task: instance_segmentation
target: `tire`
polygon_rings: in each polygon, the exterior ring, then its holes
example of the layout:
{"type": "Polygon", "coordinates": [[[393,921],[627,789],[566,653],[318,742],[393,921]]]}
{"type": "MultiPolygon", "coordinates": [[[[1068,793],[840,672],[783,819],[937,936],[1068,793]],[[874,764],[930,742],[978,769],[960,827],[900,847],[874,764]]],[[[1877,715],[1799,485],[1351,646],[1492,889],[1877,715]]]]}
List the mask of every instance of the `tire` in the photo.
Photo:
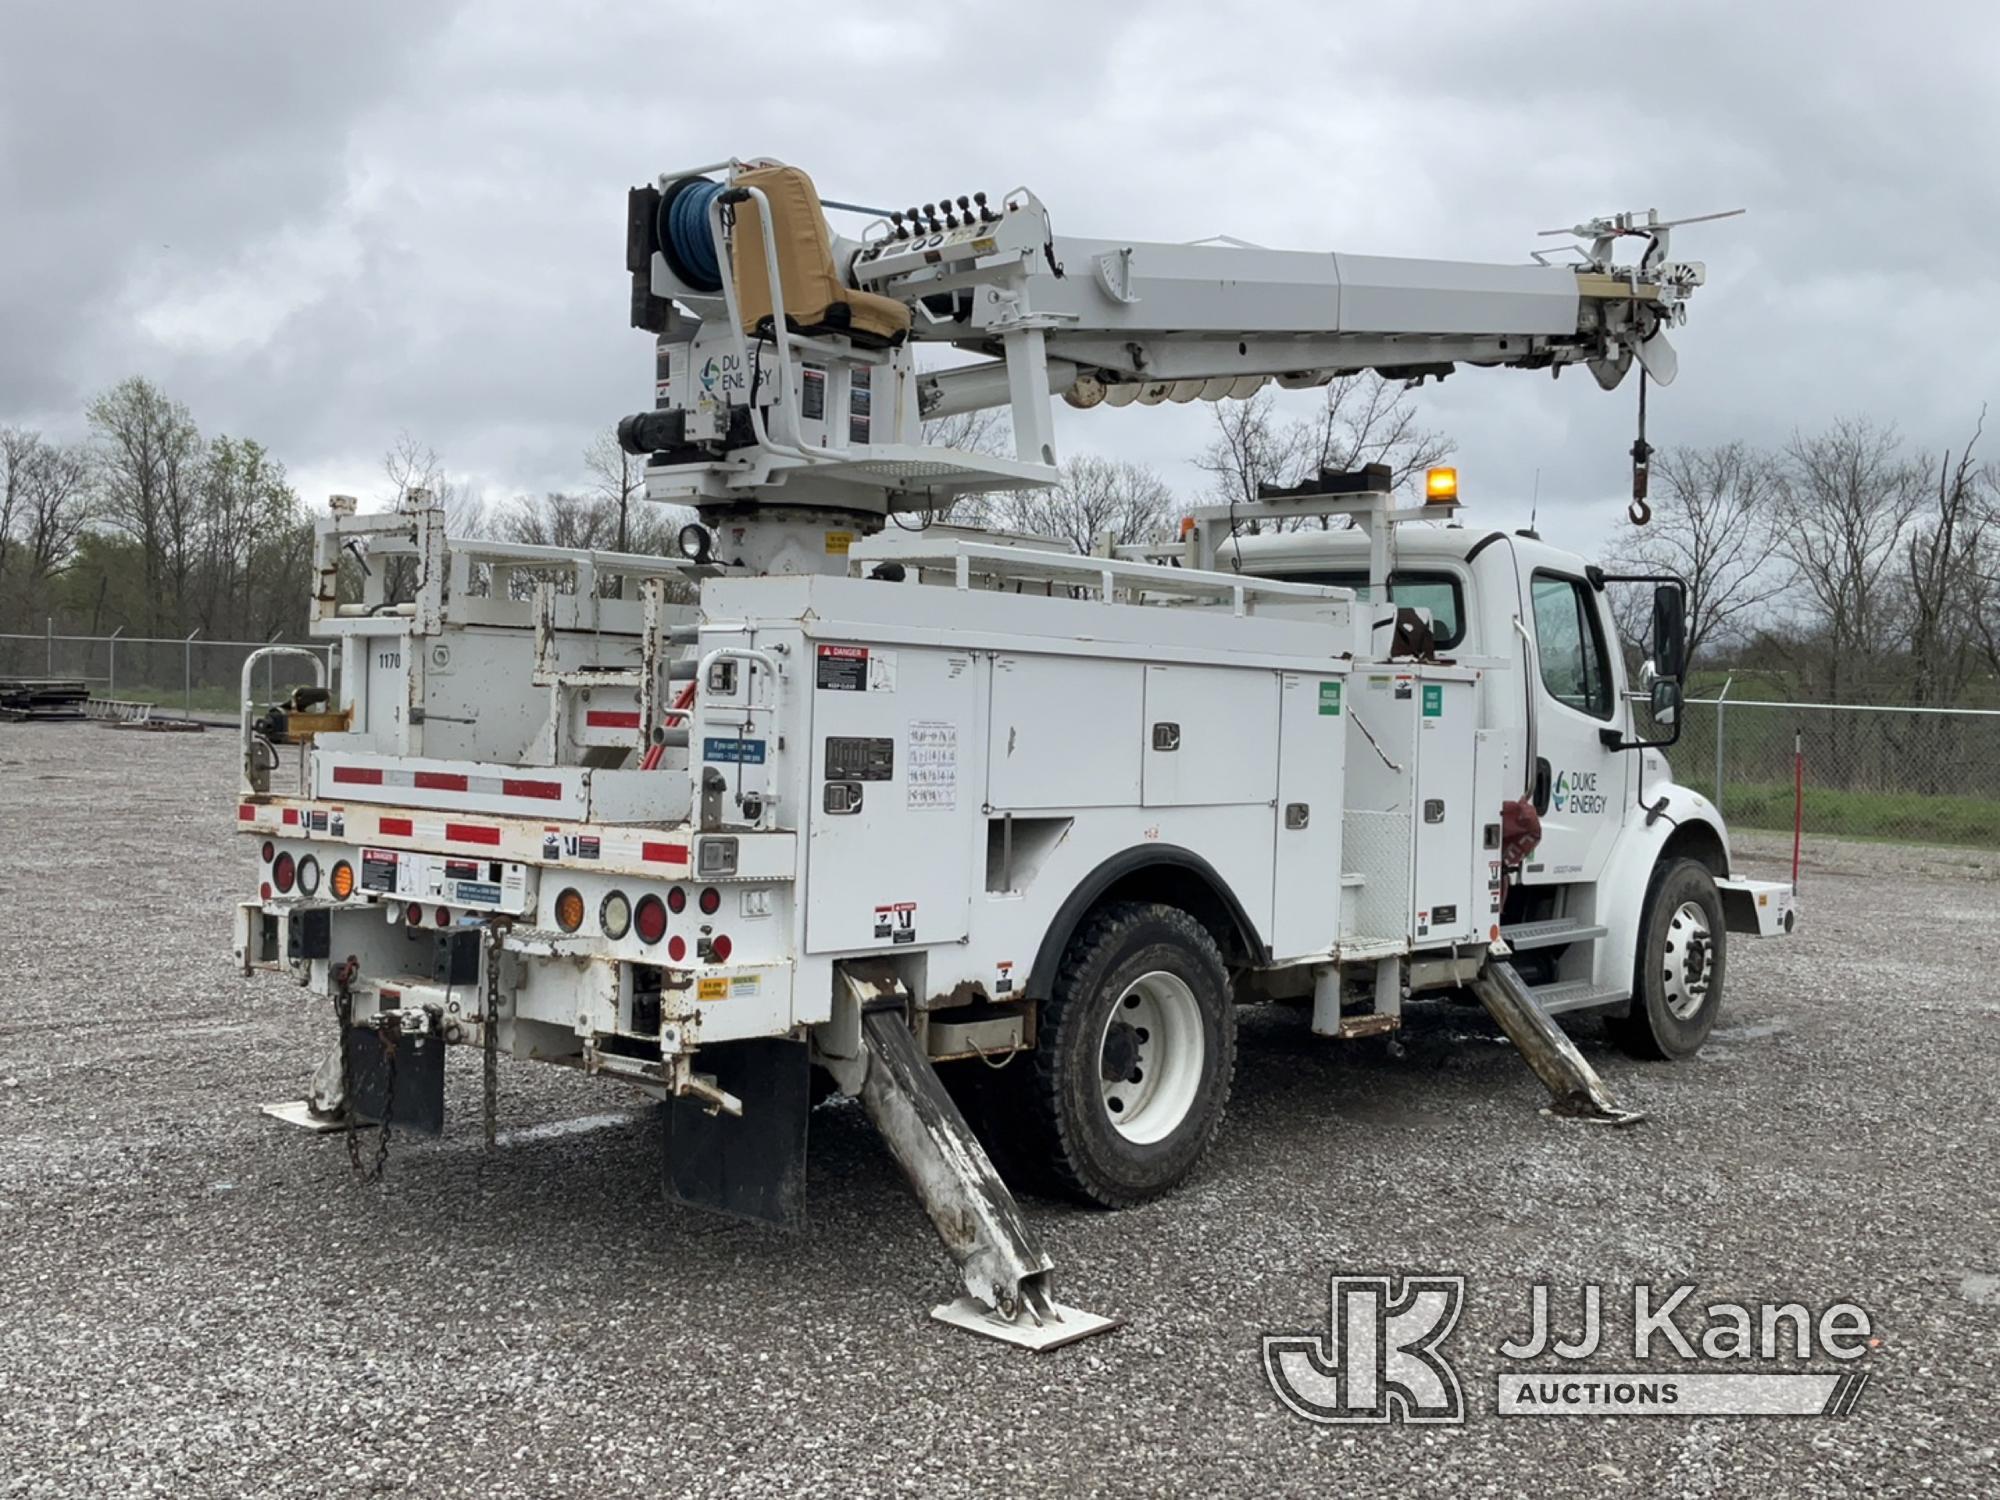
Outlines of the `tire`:
{"type": "Polygon", "coordinates": [[[1021,1121],[1028,1145],[1055,1188],[1085,1203],[1108,1208],[1132,1206],[1169,1192],[1195,1169],[1217,1138],[1233,1080],[1236,1036],[1228,974],[1218,947],[1206,929],[1189,914],[1167,905],[1116,903],[1091,912],[1070,941],[1041,1014],[1021,1121]]]}
{"type": "Polygon", "coordinates": [[[1630,1010],[1610,1023],[1613,1037],[1632,1056],[1648,1059],[1679,1060],[1697,1054],[1713,1027],[1722,1004],[1726,963],[1726,935],[1722,902],[1709,869],[1693,860],[1681,859],[1658,866],[1650,884],[1644,908],[1630,1010]]]}

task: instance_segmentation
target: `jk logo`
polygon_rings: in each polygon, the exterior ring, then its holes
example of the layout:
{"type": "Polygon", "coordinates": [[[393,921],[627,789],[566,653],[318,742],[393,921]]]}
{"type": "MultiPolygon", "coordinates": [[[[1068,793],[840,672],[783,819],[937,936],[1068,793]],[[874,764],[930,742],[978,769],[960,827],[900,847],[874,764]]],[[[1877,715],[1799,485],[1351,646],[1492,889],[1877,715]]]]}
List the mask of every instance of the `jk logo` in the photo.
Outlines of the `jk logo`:
{"type": "Polygon", "coordinates": [[[1463,1300],[1464,1277],[1404,1277],[1398,1294],[1388,1276],[1331,1276],[1327,1334],[1265,1335],[1262,1356],[1267,1377],[1280,1400],[1298,1416],[1323,1423],[1462,1423],[1465,1404],[1456,1373],[1438,1349],[1456,1324],[1463,1300]]]}

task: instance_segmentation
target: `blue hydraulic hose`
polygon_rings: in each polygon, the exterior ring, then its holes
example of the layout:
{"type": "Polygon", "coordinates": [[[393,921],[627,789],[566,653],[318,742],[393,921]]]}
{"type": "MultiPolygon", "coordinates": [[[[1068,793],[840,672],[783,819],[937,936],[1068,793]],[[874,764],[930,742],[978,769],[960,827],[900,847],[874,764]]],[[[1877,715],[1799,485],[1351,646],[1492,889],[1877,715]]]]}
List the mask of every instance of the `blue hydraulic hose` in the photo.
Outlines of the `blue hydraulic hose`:
{"type": "Polygon", "coordinates": [[[709,293],[721,289],[720,269],[707,215],[711,203],[724,187],[713,180],[693,179],[670,196],[659,232],[661,242],[670,259],[693,289],[709,293]]]}

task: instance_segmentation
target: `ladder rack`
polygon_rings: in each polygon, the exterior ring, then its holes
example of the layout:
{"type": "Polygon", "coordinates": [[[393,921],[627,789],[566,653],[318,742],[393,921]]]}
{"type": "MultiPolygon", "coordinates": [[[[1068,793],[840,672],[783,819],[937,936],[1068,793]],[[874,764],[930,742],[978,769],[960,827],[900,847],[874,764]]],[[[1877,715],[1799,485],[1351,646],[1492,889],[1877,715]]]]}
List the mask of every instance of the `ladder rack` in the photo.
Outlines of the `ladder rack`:
{"type": "Polygon", "coordinates": [[[957,589],[969,590],[975,577],[996,579],[1003,583],[1033,583],[1095,590],[1105,603],[1114,603],[1121,587],[1140,603],[1145,594],[1227,602],[1236,616],[1249,614],[1256,599],[1349,603],[1355,598],[1352,590],[1116,558],[1091,557],[1005,545],[960,541],[934,551],[897,552],[892,560],[910,567],[952,570],[957,589]]]}

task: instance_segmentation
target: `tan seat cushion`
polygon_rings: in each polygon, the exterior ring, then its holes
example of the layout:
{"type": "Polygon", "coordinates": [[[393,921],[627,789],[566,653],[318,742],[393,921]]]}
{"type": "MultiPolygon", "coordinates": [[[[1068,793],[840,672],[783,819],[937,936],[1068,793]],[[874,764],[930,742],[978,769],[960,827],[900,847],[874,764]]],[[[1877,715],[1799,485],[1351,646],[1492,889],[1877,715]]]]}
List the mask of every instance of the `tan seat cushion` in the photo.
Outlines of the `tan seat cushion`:
{"type": "MultiPolygon", "coordinates": [[[[775,236],[779,275],[790,326],[797,332],[849,334],[863,343],[886,344],[901,342],[911,326],[910,308],[893,299],[848,288],[841,282],[814,184],[800,168],[780,166],[755,169],[736,178],[738,185],[760,189],[769,200],[775,236]]],[[[733,254],[737,299],[745,333],[754,333],[772,314],[761,216],[751,202],[737,208],[733,254]]]]}

